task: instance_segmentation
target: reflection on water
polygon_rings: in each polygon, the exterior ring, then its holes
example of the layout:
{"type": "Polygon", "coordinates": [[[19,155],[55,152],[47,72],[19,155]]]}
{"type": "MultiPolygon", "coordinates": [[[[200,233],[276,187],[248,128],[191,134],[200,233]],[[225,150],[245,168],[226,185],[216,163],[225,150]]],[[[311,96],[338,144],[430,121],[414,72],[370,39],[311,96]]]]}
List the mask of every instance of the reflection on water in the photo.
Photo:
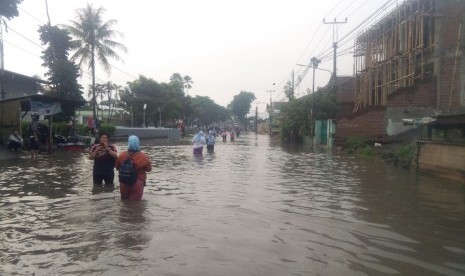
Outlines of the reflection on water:
{"type": "MultiPolygon", "coordinates": [[[[92,187],[92,163],[84,153],[59,152],[42,156],[36,161],[25,158],[0,162],[0,275],[143,275],[415,275],[465,275],[465,185],[432,178],[390,166],[375,158],[362,158],[309,150],[298,146],[284,147],[265,136],[245,134],[234,142],[217,143],[214,153],[194,158],[190,145],[159,146],[156,141],[142,141],[144,150],[153,160],[153,171],[149,174],[143,200],[135,203],[120,202],[119,187],[92,187]]],[[[120,150],[124,150],[124,144],[118,144],[120,150]]]]}

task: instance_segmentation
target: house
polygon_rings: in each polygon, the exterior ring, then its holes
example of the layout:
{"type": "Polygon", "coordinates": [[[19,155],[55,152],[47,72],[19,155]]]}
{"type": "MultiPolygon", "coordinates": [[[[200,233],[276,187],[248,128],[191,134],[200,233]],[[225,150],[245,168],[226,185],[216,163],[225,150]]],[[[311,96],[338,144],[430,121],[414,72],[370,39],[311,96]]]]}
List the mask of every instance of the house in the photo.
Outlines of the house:
{"type": "Polygon", "coordinates": [[[2,82],[0,104],[0,144],[6,144],[13,128],[17,128],[21,131],[21,126],[24,118],[31,112],[37,112],[44,117],[48,117],[49,129],[53,115],[59,113],[63,110],[72,109],[83,106],[86,102],[62,99],[39,94],[42,84],[48,84],[48,82],[38,79],[34,77],[30,77],[9,71],[4,70],[4,82],[2,82]]]}
{"type": "Polygon", "coordinates": [[[0,89],[0,100],[8,99],[9,98],[14,98],[38,94],[41,90],[41,84],[49,84],[49,82],[33,77],[31,77],[5,70],[4,72],[0,72],[0,81],[3,75],[4,80],[0,89]]]}

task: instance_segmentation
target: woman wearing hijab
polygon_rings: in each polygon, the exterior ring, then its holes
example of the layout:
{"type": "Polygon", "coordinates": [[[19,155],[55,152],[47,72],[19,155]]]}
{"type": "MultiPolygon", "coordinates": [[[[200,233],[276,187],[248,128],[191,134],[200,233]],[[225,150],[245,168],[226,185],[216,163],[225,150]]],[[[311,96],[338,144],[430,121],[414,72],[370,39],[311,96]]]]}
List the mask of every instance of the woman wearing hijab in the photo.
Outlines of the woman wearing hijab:
{"type": "Polygon", "coordinates": [[[120,192],[122,200],[133,200],[137,201],[142,199],[145,184],[147,176],[146,177],[146,172],[150,172],[152,168],[151,162],[148,156],[144,153],[140,151],[140,141],[138,137],[132,134],[128,139],[128,149],[126,152],[122,152],[118,157],[115,164],[115,167],[118,171],[125,159],[131,158],[133,164],[136,169],[137,173],[137,179],[135,183],[131,185],[121,182],[120,183],[120,192]]]}
{"type": "Polygon", "coordinates": [[[193,137],[192,142],[194,143],[193,150],[193,154],[196,155],[202,155],[203,149],[203,147],[206,143],[205,136],[204,138],[203,131],[200,131],[193,137]]]}

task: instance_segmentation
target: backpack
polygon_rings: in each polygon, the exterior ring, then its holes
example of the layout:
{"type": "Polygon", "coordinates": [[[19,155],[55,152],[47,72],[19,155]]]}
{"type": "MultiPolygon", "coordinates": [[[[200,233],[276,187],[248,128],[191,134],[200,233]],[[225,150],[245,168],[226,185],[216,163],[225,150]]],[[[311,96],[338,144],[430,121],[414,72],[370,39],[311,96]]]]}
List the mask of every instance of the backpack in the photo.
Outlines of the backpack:
{"type": "Polygon", "coordinates": [[[119,169],[119,175],[118,173],[119,181],[128,185],[132,185],[136,183],[137,179],[137,172],[132,162],[131,154],[128,153],[128,157],[127,158],[121,165],[119,169]]]}

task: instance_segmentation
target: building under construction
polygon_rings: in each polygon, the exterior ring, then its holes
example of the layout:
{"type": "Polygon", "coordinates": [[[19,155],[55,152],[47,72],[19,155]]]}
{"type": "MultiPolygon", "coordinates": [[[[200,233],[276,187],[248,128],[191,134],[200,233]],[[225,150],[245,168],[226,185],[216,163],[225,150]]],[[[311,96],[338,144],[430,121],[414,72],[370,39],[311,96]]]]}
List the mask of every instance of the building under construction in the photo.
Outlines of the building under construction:
{"type": "Polygon", "coordinates": [[[355,73],[353,102],[343,101],[344,97],[339,97],[344,105],[353,109],[336,118],[336,138],[340,141],[352,136],[360,136],[379,141],[395,140],[413,134],[421,136],[416,139],[414,164],[419,170],[465,181],[465,25],[465,0],[407,0],[374,25],[357,36],[354,46],[355,50],[354,61],[355,73]]]}
{"type": "Polygon", "coordinates": [[[371,28],[359,34],[355,41],[355,56],[356,80],[354,112],[357,112],[371,106],[400,107],[418,107],[431,108],[429,113],[438,114],[450,114],[463,113],[465,104],[464,83],[465,70],[463,61],[464,41],[465,1],[459,0],[410,0],[405,2],[371,28]],[[396,93],[405,94],[399,99],[396,93]],[[407,95],[410,101],[404,101],[407,95]]]}

